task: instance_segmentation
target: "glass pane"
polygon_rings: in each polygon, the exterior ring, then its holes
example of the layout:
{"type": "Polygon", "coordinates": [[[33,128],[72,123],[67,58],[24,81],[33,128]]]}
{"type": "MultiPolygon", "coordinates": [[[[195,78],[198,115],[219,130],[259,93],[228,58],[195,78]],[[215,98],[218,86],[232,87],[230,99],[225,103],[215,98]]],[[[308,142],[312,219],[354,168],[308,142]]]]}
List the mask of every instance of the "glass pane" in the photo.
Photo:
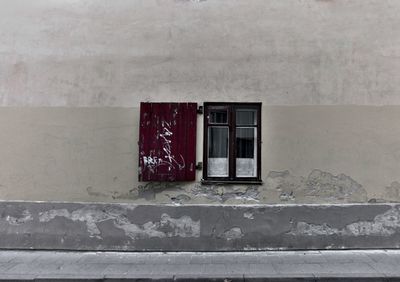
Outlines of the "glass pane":
{"type": "Polygon", "coordinates": [[[236,144],[237,148],[236,165],[236,177],[257,177],[257,137],[257,133],[256,128],[236,128],[236,144]]]}
{"type": "Polygon", "coordinates": [[[256,125],[257,123],[257,119],[256,110],[244,109],[240,109],[236,111],[236,124],[239,125],[256,125]]]}
{"type": "Polygon", "coordinates": [[[229,137],[229,131],[228,127],[209,127],[208,136],[208,176],[213,177],[227,177],[229,173],[228,151],[229,137]]]}
{"type": "Polygon", "coordinates": [[[213,109],[211,110],[210,111],[209,117],[209,121],[210,123],[221,124],[227,124],[228,120],[228,116],[227,111],[226,109],[213,109]]]}

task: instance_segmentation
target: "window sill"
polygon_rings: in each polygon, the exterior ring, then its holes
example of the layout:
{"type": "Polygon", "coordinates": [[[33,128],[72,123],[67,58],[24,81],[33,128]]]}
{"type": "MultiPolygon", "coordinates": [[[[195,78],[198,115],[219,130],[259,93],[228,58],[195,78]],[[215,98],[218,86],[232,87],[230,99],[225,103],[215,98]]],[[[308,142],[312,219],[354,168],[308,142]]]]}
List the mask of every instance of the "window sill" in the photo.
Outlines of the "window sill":
{"type": "Polygon", "coordinates": [[[232,184],[230,185],[236,184],[255,185],[262,185],[263,183],[263,181],[251,180],[252,181],[234,180],[208,180],[202,179],[201,182],[202,185],[217,185],[232,184]]]}

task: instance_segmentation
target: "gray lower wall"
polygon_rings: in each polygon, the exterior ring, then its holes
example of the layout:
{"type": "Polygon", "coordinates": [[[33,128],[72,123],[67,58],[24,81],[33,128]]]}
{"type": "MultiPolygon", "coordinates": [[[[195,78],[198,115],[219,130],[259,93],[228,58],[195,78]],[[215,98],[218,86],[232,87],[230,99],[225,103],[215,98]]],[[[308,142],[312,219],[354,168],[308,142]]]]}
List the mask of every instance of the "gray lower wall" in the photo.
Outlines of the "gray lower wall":
{"type": "Polygon", "coordinates": [[[400,248],[400,204],[321,205],[269,205],[247,206],[210,206],[206,205],[190,206],[111,204],[94,203],[90,204],[74,203],[0,202],[0,248],[27,249],[101,250],[158,251],[201,251],[295,249],[400,248]]]}

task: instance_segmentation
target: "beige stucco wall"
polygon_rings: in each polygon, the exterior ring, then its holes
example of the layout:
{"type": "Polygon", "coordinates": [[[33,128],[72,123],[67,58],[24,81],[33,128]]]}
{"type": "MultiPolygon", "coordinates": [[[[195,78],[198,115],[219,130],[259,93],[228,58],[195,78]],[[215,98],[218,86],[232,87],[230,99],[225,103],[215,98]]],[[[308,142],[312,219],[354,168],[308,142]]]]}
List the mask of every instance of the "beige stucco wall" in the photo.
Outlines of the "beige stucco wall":
{"type": "MultiPolygon", "coordinates": [[[[262,178],[265,184],[261,186],[206,186],[200,184],[201,170],[197,176],[197,181],[192,183],[138,183],[138,108],[3,108],[0,112],[0,147],[0,198],[5,199],[76,201],[129,201],[153,203],[170,203],[174,202],[191,203],[224,203],[335,202],[364,202],[371,199],[396,201],[400,200],[399,194],[400,146],[400,106],[263,106],[262,178]]],[[[202,122],[203,116],[199,116],[197,156],[199,162],[202,157],[202,122]]]]}
{"type": "MultiPolygon", "coordinates": [[[[0,199],[16,200],[101,201],[130,201],[150,203],[273,203],[399,201],[400,141],[400,94],[400,2],[396,0],[270,0],[225,0],[133,0],[79,0],[3,0],[0,6],[0,199]],[[137,183],[137,160],[138,108],[141,101],[181,101],[202,103],[206,101],[242,101],[263,102],[263,186],[204,186],[200,185],[201,171],[193,184],[137,183]]],[[[201,162],[202,129],[199,115],[197,154],[201,162]]]]}
{"type": "Polygon", "coordinates": [[[0,106],[110,106],[137,107],[139,101],[154,100],[164,101],[211,100],[262,100],[271,105],[324,104],[362,104],[375,105],[400,103],[399,89],[400,49],[400,3],[396,0],[212,0],[34,0],[2,0],[0,6],[0,106]]]}

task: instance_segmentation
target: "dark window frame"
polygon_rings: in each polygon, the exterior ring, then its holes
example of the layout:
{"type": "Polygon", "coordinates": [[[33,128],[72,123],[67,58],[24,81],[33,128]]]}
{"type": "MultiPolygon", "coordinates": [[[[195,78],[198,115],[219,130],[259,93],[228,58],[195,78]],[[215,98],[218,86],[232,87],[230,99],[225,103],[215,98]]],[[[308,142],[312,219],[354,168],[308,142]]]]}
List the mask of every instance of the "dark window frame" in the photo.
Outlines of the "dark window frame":
{"type": "MultiPolygon", "coordinates": [[[[262,184],[261,175],[261,149],[262,137],[261,133],[262,124],[261,113],[262,103],[239,103],[227,102],[229,103],[221,102],[204,102],[204,115],[203,132],[204,136],[203,149],[203,175],[202,184],[220,184],[227,183],[238,184],[242,183],[247,184],[262,184]],[[257,128],[257,156],[256,160],[257,164],[256,177],[236,177],[236,157],[237,153],[236,138],[236,127],[240,127],[242,126],[236,124],[236,109],[253,109],[257,111],[257,124],[251,127],[257,128]],[[208,128],[211,126],[228,126],[229,130],[229,143],[228,164],[229,170],[228,177],[212,177],[208,176],[208,128]],[[228,112],[228,120],[227,124],[214,124],[209,122],[210,107],[217,107],[226,108],[228,112]]],[[[243,127],[249,127],[247,124],[243,127]]]]}

